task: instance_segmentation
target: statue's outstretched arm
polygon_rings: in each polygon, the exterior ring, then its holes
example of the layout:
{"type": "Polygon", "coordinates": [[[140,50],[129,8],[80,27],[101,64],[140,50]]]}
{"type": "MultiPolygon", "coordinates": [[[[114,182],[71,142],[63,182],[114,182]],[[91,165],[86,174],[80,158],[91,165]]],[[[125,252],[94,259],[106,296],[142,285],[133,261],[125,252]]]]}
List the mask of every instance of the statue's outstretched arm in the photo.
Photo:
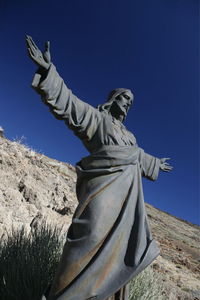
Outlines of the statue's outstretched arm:
{"type": "Polygon", "coordinates": [[[28,52],[29,56],[36,64],[39,68],[35,75],[32,83],[32,87],[40,94],[43,101],[50,109],[50,110],[57,119],[64,120],[67,126],[74,131],[76,135],[78,135],[81,140],[85,140],[89,141],[93,136],[97,128],[102,116],[100,112],[92,106],[77,98],[72,92],[66,85],[56,70],[55,66],[51,63],[50,47],[50,43],[46,41],[45,47],[45,51],[42,53],[29,35],[26,39],[28,48],[28,52]]]}
{"type": "Polygon", "coordinates": [[[139,151],[139,161],[141,169],[142,176],[154,181],[157,179],[160,170],[161,170],[165,172],[169,172],[174,168],[166,162],[170,158],[162,158],[160,159],[153,156],[149,154],[144,152],[144,150],[140,148],[139,151]]]}

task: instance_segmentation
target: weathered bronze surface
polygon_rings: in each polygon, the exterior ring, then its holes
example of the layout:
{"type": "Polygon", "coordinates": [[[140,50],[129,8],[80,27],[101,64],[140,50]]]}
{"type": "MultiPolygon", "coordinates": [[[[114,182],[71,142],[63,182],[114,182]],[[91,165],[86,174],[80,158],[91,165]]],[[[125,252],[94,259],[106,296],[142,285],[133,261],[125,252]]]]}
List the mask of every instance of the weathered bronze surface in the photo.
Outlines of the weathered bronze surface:
{"type": "Polygon", "coordinates": [[[44,102],[57,119],[63,120],[70,129],[80,138],[91,155],[84,158],[76,165],[77,175],[77,196],[79,204],[74,215],[68,233],[61,260],[55,278],[48,296],[48,300],[87,300],[91,299],[102,300],[128,300],[128,290],[127,283],[153,261],[159,253],[158,249],[150,231],[145,210],[142,186],[142,176],[152,180],[156,180],[160,169],[168,172],[173,168],[166,162],[167,158],[159,159],[146,153],[139,147],[133,134],[129,132],[122,123],[124,120],[133,101],[133,93],[128,89],[120,88],[111,92],[106,102],[96,108],[80,100],[69,90],[51,62],[48,41],[44,54],[39,49],[28,35],[27,41],[29,57],[40,67],[33,79],[32,86],[41,96],[44,102]]]}

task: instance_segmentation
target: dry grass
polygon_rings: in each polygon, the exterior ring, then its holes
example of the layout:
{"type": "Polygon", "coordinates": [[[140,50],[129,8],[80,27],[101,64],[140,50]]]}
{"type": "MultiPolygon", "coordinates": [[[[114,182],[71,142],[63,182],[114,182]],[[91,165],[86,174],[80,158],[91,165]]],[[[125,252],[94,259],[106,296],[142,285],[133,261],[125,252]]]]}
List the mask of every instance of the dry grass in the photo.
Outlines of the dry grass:
{"type": "Polygon", "coordinates": [[[129,300],[164,300],[166,299],[164,295],[164,287],[162,281],[162,279],[159,274],[158,274],[154,271],[153,270],[151,266],[147,268],[142,272],[131,282],[130,287],[130,291],[129,300]]]}

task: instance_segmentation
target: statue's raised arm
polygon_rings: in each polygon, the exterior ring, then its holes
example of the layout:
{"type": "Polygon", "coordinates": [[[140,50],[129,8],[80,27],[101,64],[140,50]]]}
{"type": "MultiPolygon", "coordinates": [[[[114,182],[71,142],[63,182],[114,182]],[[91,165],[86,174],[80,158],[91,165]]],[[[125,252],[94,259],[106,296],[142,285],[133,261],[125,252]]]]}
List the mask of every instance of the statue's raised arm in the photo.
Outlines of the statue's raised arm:
{"type": "Polygon", "coordinates": [[[42,53],[33,40],[30,36],[27,36],[26,39],[28,54],[31,59],[39,67],[36,73],[32,82],[32,86],[40,95],[44,103],[48,106],[55,117],[60,120],[64,120],[66,124],[82,141],[88,150],[90,151],[88,143],[92,138],[97,128],[101,118],[101,113],[96,109],[92,106],[77,98],[67,86],[61,77],[57,72],[55,67],[51,61],[50,48],[50,42],[45,42],[45,51],[42,53]]]}

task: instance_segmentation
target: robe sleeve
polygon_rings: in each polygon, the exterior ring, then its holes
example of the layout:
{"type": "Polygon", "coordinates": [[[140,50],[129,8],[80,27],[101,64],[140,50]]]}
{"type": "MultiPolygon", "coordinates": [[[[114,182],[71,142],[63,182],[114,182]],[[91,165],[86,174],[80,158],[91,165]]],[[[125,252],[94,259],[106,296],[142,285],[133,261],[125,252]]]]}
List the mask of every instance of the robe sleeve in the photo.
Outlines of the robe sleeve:
{"type": "Polygon", "coordinates": [[[143,149],[139,148],[139,160],[141,172],[142,176],[150,180],[155,181],[157,178],[159,173],[160,165],[160,159],[157,158],[149,154],[145,153],[143,149]]]}
{"type": "Polygon", "coordinates": [[[98,126],[101,119],[101,114],[98,110],[86,103],[77,98],[72,92],[65,84],[63,80],[59,75],[56,70],[55,66],[52,63],[49,69],[45,78],[38,71],[35,75],[32,82],[32,87],[40,94],[43,101],[50,109],[50,110],[57,119],[64,120],[66,124],[81,140],[85,141],[89,141],[93,136],[98,126]]]}

